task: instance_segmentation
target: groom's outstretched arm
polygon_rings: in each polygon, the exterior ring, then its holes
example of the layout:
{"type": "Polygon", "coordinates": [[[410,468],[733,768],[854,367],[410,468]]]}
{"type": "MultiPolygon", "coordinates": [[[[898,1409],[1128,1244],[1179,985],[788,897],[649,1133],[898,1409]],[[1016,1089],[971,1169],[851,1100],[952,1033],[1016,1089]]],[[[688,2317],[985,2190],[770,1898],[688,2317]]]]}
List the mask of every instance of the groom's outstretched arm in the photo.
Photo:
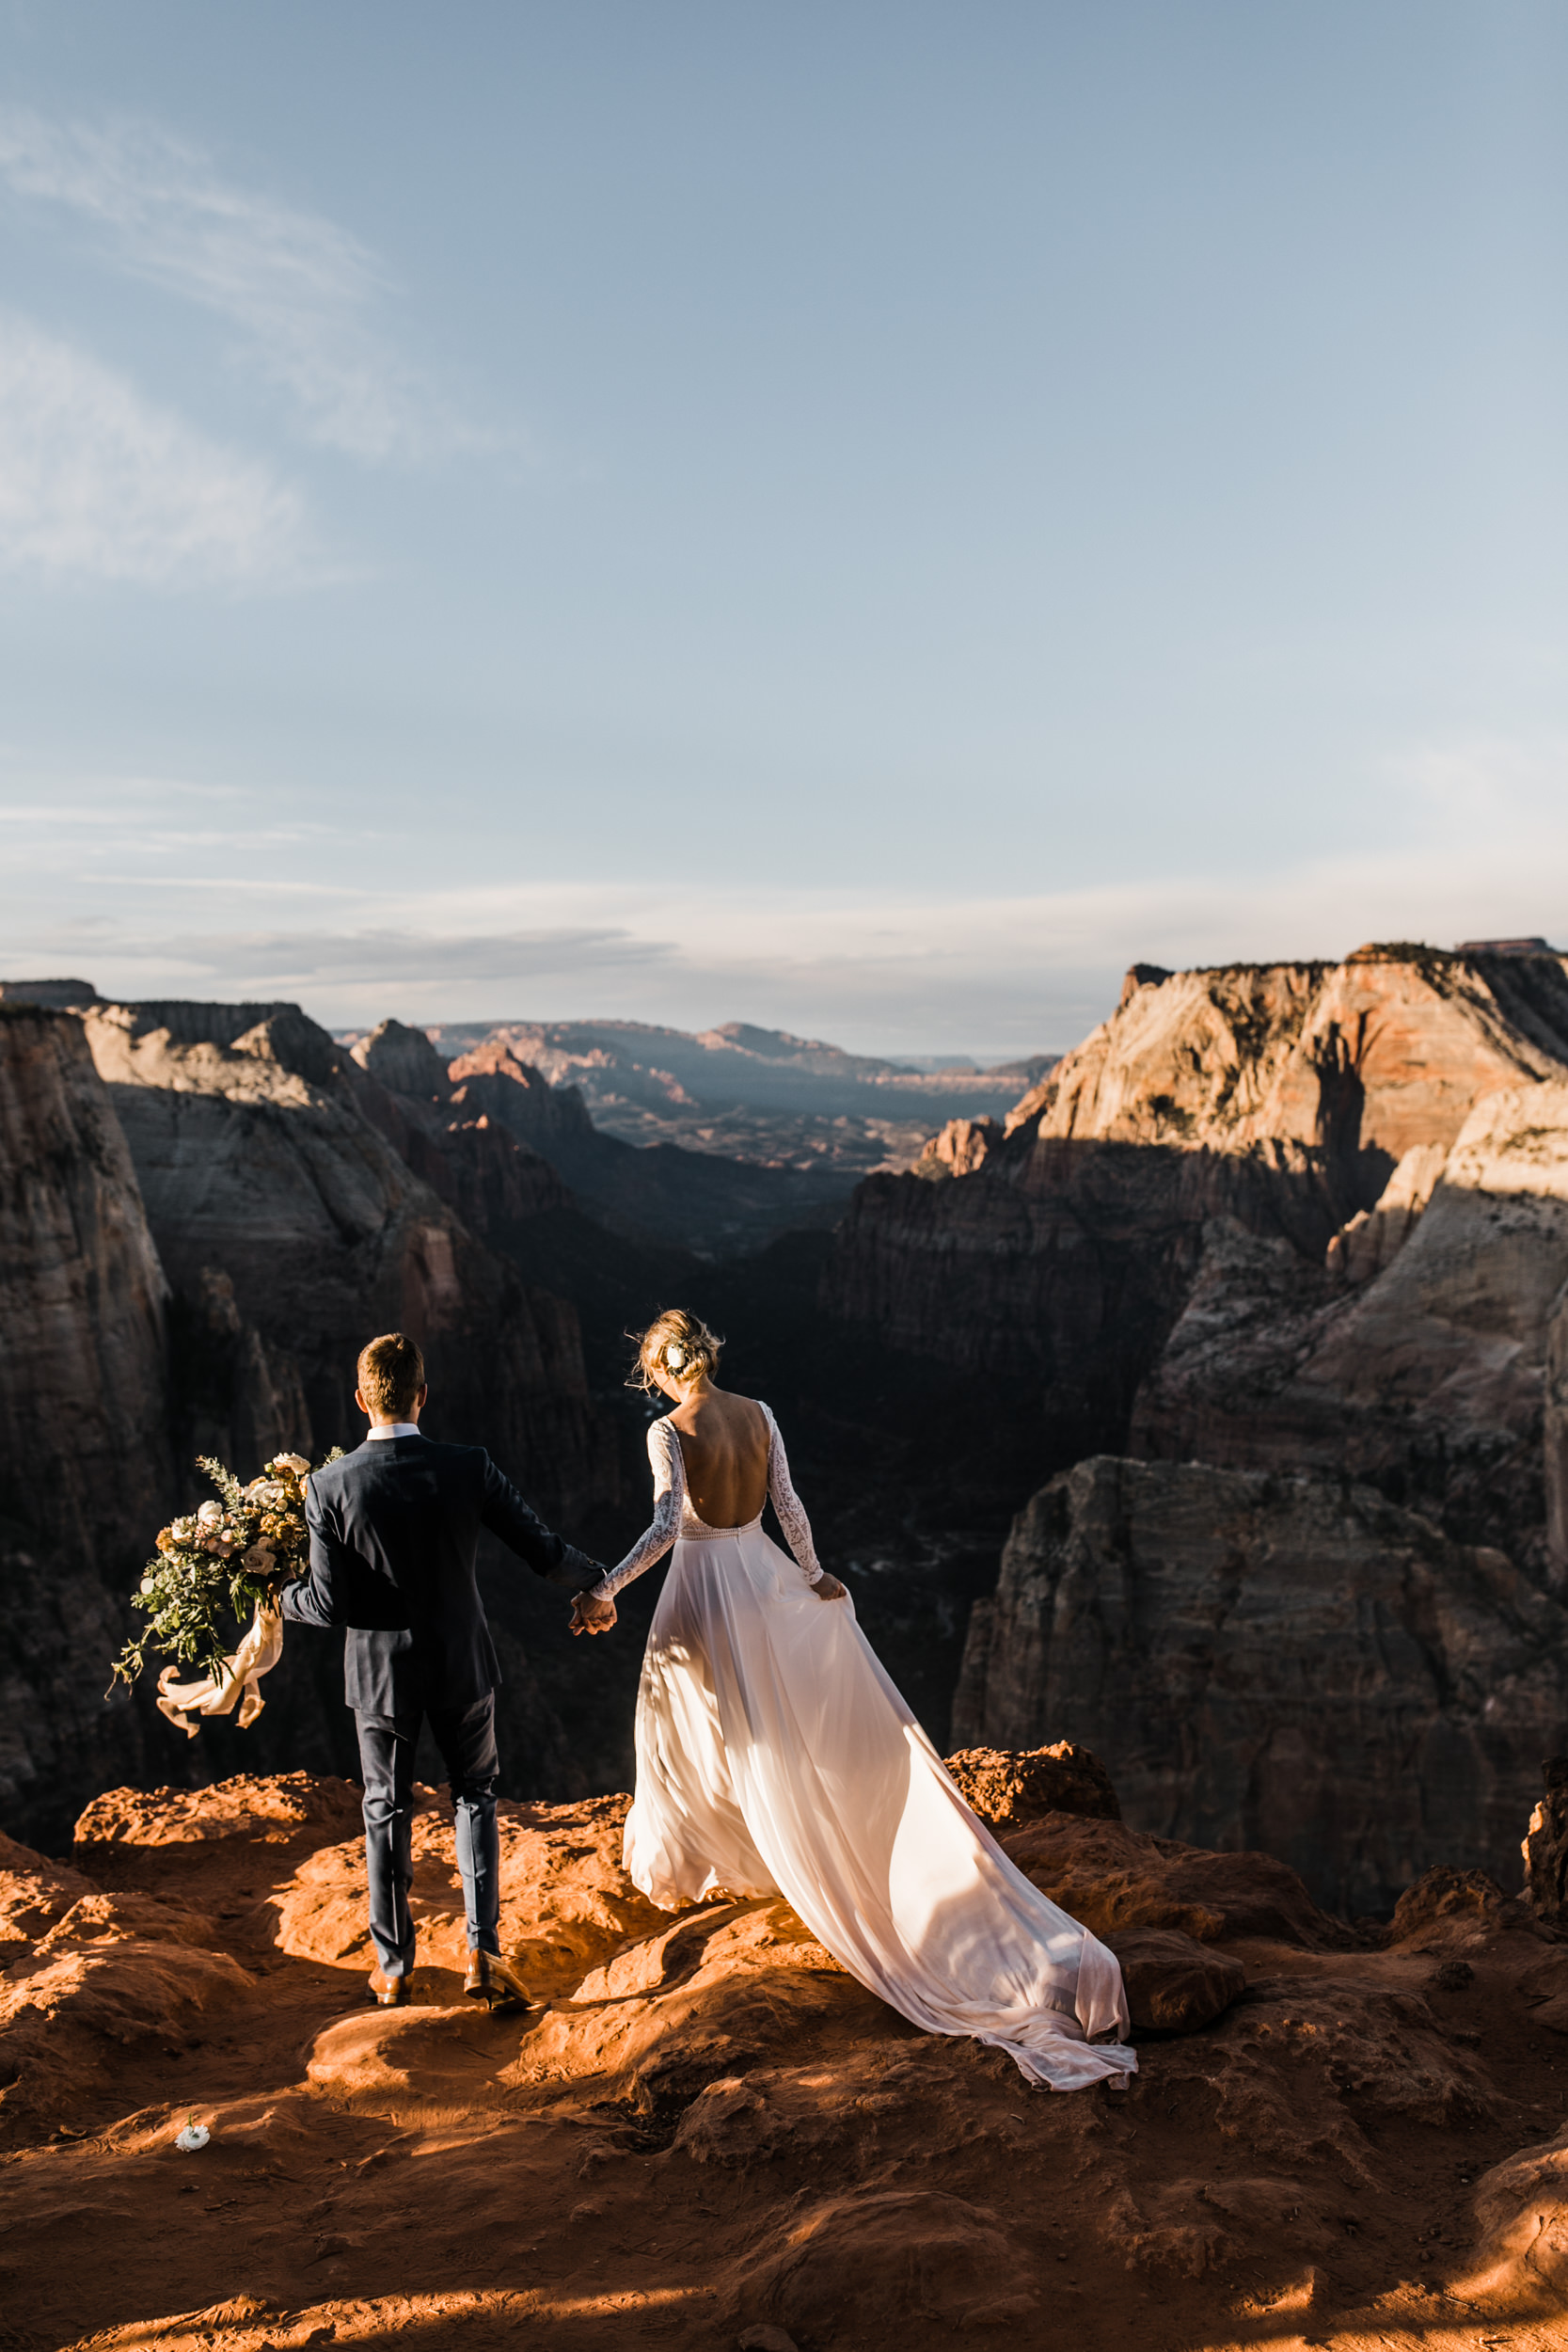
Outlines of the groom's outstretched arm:
{"type": "Polygon", "coordinates": [[[483,1457],[483,1523],[537,1573],[570,1591],[583,1591],[599,1581],[604,1571],[598,1564],[546,1527],[486,1454],[483,1457]]]}
{"type": "Polygon", "coordinates": [[[335,1628],[347,1622],[339,1606],[341,1581],[336,1574],[342,1547],[309,1479],[306,1481],[305,1514],[309,1541],[309,1558],[308,1575],[286,1585],[279,1597],[280,1614],[286,1619],[321,1628],[335,1628]]]}

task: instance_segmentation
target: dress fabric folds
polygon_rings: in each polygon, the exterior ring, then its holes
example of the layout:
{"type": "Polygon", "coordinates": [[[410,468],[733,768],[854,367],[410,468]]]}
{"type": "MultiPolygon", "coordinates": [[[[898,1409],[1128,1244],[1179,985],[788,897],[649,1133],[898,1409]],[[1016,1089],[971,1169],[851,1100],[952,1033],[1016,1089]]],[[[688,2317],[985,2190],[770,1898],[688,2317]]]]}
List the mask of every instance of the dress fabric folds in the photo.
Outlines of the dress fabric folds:
{"type": "Polygon", "coordinates": [[[648,1534],[599,1589],[611,1593],[673,1546],[673,1559],[649,1633],[636,1715],[637,1790],[625,1835],[625,1864],[636,1885],[662,1909],[681,1908],[721,1888],[736,1895],[783,1894],[821,1944],[849,1973],[920,2028],[974,2038],[1007,2052],[1029,2080],[1067,2090],[1136,2071],[1135,2053],[1117,2040],[1130,2023],[1117,1958],[1022,1876],[970,1808],[858,1626],[850,1598],[823,1602],[810,1587],[821,1575],[770,1412],[769,1492],[797,1558],[786,1556],[755,1521],[734,1529],[708,1528],[691,1512],[677,1434],[662,1420],[649,1431],[657,1511],[648,1534]]]}

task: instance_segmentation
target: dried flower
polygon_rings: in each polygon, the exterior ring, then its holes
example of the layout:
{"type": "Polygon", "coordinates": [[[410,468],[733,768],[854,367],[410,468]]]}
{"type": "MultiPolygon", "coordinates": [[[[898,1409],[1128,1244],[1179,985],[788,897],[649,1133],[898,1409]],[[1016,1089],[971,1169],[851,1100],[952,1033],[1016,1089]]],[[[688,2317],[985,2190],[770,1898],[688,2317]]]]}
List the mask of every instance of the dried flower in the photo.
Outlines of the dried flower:
{"type": "MultiPolygon", "coordinates": [[[[199,1465],[224,1500],[207,1500],[192,1514],[177,1517],[155,1537],[155,1555],[147,1565],[132,1600],[148,1619],[139,1636],[127,1644],[114,1668],[115,1677],[132,1683],[142,1670],[149,1650],[202,1671],[216,1672],[235,1642],[223,1624],[229,1613],[242,1625],[258,1605],[276,1607],[278,1583],[304,1572],[309,1539],[298,1505],[298,1478],[311,1467],[302,1455],[277,1455],[264,1475],[245,1488],[219,1460],[203,1457],[199,1465]]],[[[336,1447],[325,1459],[340,1458],[336,1447]]]]}

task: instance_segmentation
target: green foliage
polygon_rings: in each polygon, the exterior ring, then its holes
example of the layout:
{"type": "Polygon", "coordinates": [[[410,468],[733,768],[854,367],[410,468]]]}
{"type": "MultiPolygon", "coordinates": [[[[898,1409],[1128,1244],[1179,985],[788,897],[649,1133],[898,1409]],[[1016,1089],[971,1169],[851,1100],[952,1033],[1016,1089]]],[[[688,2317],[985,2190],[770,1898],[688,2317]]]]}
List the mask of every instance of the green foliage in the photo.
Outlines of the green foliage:
{"type": "MultiPolygon", "coordinates": [[[[275,1607],[281,1585],[305,1572],[309,1549],[305,1518],[305,1481],[311,1468],[302,1455],[279,1454],[250,1486],[243,1486],[227,1465],[208,1456],[198,1463],[220,1496],[162,1529],[134,1600],[149,1620],[140,1633],[126,1645],[114,1667],[114,1678],[131,1685],[142,1672],[150,1651],[199,1673],[219,1673],[245,1621],[257,1607],[275,1607]]],[[[335,1448],[324,1459],[340,1459],[342,1449],[335,1448]]]]}

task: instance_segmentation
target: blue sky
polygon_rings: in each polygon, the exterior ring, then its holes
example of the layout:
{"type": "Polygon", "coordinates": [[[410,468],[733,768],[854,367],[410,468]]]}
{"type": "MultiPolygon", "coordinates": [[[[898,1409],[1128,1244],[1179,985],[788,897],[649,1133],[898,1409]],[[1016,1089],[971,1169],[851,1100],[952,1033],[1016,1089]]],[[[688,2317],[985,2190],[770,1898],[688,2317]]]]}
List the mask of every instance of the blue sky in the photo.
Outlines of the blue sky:
{"type": "Polygon", "coordinates": [[[1505,0],[1121,5],[556,5],[0,3],[0,911],[3,972],[79,972],[115,993],[293,996],[326,1021],[619,1014],[692,1025],[742,1017],[887,1052],[1065,1047],[1103,1013],[1125,963],[1339,954],[1364,939],[1568,932],[1565,12],[1505,0]]]}

